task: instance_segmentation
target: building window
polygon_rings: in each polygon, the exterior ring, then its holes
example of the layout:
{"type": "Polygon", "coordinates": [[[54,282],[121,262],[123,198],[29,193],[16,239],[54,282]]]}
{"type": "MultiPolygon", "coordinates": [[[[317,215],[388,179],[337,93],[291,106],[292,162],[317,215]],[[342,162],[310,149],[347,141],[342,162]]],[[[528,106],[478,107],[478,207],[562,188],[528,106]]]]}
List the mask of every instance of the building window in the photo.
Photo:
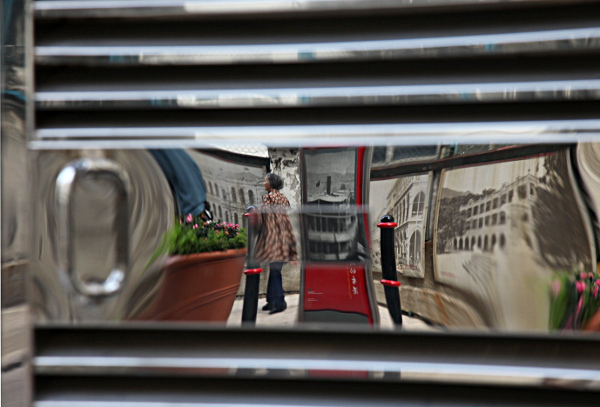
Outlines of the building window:
{"type": "Polygon", "coordinates": [[[222,197],[223,199],[227,199],[227,195],[226,190],[222,189],[222,197]]]}
{"type": "Polygon", "coordinates": [[[479,218],[478,225],[479,228],[482,228],[483,226],[483,218],[479,218]]]}
{"type": "Polygon", "coordinates": [[[480,235],[477,240],[477,246],[480,250],[482,245],[482,240],[480,235]]]}
{"type": "Polygon", "coordinates": [[[418,215],[422,215],[424,208],[425,199],[425,195],[423,192],[419,192],[416,196],[413,202],[412,212],[412,216],[418,215]]]}
{"type": "Polygon", "coordinates": [[[223,218],[222,208],[220,205],[218,209],[219,215],[219,220],[221,220],[222,222],[223,218]]]}
{"type": "Polygon", "coordinates": [[[491,242],[491,250],[493,251],[497,242],[497,240],[496,235],[492,235],[491,242]]]}
{"type": "Polygon", "coordinates": [[[498,206],[499,199],[498,198],[494,198],[492,202],[492,209],[496,209],[498,206]]]}
{"type": "Polygon", "coordinates": [[[513,197],[514,193],[514,190],[510,190],[508,193],[508,201],[509,203],[512,202],[513,197]]]}
{"type": "Polygon", "coordinates": [[[485,208],[485,209],[487,213],[491,208],[491,203],[489,200],[487,203],[486,201],[485,208]]]}
{"type": "Polygon", "coordinates": [[[463,250],[463,240],[462,237],[459,241],[459,250],[463,250]]]}
{"type": "Polygon", "coordinates": [[[484,244],[483,251],[488,251],[489,249],[489,244],[488,246],[489,240],[487,234],[484,239],[484,244]]]}
{"type": "Polygon", "coordinates": [[[240,188],[239,191],[240,202],[245,205],[245,201],[244,192],[242,188],[240,188]]]}
{"type": "Polygon", "coordinates": [[[504,249],[506,242],[506,240],[504,234],[501,234],[500,237],[499,244],[501,249],[504,249]]]}
{"type": "Polygon", "coordinates": [[[503,194],[502,196],[501,194],[500,202],[501,207],[503,205],[507,202],[507,194],[503,194]]]}
{"type": "Polygon", "coordinates": [[[474,250],[476,242],[476,238],[473,236],[471,240],[471,250],[474,250]]]}
{"type": "Polygon", "coordinates": [[[481,203],[479,207],[480,213],[481,214],[483,214],[485,209],[485,205],[483,202],[482,205],[481,203]]]}
{"type": "Polygon", "coordinates": [[[477,229],[477,219],[474,219],[472,222],[472,229],[477,229]]]}
{"type": "Polygon", "coordinates": [[[506,215],[504,211],[501,211],[499,214],[499,224],[501,224],[501,225],[506,223],[506,215]]]}
{"type": "Polygon", "coordinates": [[[464,244],[465,242],[465,250],[469,250],[469,239],[468,237],[466,238],[464,244]]]}
{"type": "Polygon", "coordinates": [[[235,224],[239,224],[239,218],[237,213],[235,213],[234,216],[234,222],[235,224]]]}
{"type": "Polygon", "coordinates": [[[219,190],[217,184],[214,185],[215,188],[214,193],[216,197],[219,197],[219,190]]]}
{"type": "Polygon", "coordinates": [[[475,206],[473,209],[473,215],[478,215],[478,206],[475,206]]]}
{"type": "Polygon", "coordinates": [[[526,185],[519,185],[517,189],[518,196],[520,200],[526,199],[527,195],[527,189],[526,185]]]}
{"type": "Polygon", "coordinates": [[[237,202],[237,195],[234,187],[231,187],[231,198],[233,202],[237,202]]]}
{"type": "Polygon", "coordinates": [[[485,226],[489,226],[490,217],[489,215],[485,217],[485,226]]]}
{"type": "Polygon", "coordinates": [[[229,213],[227,210],[225,213],[225,221],[228,223],[230,223],[229,213]]]}
{"type": "Polygon", "coordinates": [[[255,203],[253,190],[249,190],[248,193],[248,197],[249,203],[250,205],[254,205],[255,203]]]}
{"type": "MultiPolygon", "coordinates": [[[[413,233],[411,237],[410,242],[409,264],[415,265],[420,263],[421,255],[421,234],[418,230],[413,233]]],[[[456,246],[456,238],[454,242],[456,246]]]]}
{"type": "Polygon", "coordinates": [[[472,216],[472,208],[469,208],[467,211],[467,216],[466,214],[467,218],[468,218],[472,216]]]}
{"type": "Polygon", "coordinates": [[[530,183],[530,194],[531,196],[535,196],[535,188],[533,183],[530,183]]]}
{"type": "Polygon", "coordinates": [[[498,218],[498,214],[493,214],[491,217],[491,222],[492,226],[497,224],[498,218]]]}
{"type": "Polygon", "coordinates": [[[212,183],[208,182],[209,187],[211,195],[214,195],[213,190],[213,188],[212,183]]]}

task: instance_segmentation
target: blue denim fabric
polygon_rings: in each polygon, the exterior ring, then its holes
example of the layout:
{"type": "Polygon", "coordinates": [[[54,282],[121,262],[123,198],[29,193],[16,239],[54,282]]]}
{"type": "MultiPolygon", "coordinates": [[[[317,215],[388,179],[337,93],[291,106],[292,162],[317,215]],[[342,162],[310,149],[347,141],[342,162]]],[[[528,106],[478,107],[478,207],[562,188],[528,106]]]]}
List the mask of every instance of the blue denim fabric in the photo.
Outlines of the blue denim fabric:
{"type": "Polygon", "coordinates": [[[283,266],[284,262],[274,262],[269,264],[270,271],[269,274],[267,292],[267,302],[276,305],[274,306],[281,305],[284,301],[284,293],[282,283],[282,277],[281,270],[283,266]]]}

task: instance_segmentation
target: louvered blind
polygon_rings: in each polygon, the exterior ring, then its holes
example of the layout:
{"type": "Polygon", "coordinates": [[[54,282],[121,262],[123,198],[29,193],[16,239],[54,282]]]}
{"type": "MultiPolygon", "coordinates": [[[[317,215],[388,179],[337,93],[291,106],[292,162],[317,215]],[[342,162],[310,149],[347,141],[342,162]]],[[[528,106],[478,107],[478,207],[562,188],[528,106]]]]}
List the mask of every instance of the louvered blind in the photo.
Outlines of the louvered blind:
{"type": "MultiPolygon", "coordinates": [[[[439,144],[567,142],[597,138],[599,131],[600,3],[592,1],[494,0],[266,0],[262,1],[72,0],[33,2],[35,22],[35,136],[30,146],[38,149],[185,147],[255,148],[264,152],[264,146],[314,146],[336,144],[420,145],[424,155],[437,154],[439,144]]],[[[307,332],[256,332],[205,330],[141,330],[129,327],[91,330],[47,326],[37,329],[35,405],[41,407],[61,406],[222,405],[457,405],[597,405],[597,393],[585,384],[597,382],[597,370],[583,359],[562,358],[557,337],[550,353],[528,360],[549,338],[537,339],[536,346],[523,337],[511,338],[490,355],[490,338],[475,336],[434,337],[393,333],[335,333],[335,337],[307,332]],[[434,350],[429,361],[434,371],[470,361],[492,372],[506,372],[507,360],[517,361],[509,377],[541,379],[522,386],[508,383],[491,386],[397,382],[416,359],[434,350]],[[539,388],[548,370],[555,373],[555,386],[563,375],[582,378],[577,391],[539,388]],[[356,386],[365,373],[355,361],[372,366],[389,366],[390,357],[397,362],[394,368],[356,386]],[[350,375],[330,378],[288,375],[296,370],[330,372],[347,365],[350,375]],[[301,350],[309,344],[323,351],[337,341],[345,348],[313,355],[301,350]],[[420,353],[402,352],[425,342],[420,353]],[[214,339],[219,346],[198,344],[201,339],[214,339]]],[[[563,337],[562,345],[578,356],[597,353],[595,342],[563,337]]],[[[376,150],[383,163],[388,150],[376,150]]]]}

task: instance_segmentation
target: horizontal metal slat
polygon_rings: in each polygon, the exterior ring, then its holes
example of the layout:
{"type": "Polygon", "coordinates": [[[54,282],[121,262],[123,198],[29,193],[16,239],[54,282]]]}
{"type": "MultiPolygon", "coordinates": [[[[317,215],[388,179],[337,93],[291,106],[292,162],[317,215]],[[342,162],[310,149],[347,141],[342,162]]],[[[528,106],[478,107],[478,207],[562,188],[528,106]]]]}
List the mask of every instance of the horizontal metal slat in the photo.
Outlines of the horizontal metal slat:
{"type": "Polygon", "coordinates": [[[484,143],[504,144],[543,143],[570,143],[600,141],[600,120],[588,120],[540,121],[468,123],[427,123],[411,124],[393,123],[379,124],[268,126],[160,127],[93,127],[71,128],[43,128],[36,131],[37,141],[31,143],[30,148],[74,148],[87,140],[99,148],[155,148],[164,147],[175,143],[179,146],[209,148],[221,145],[241,145],[253,142],[275,147],[284,147],[340,145],[359,145],[363,144],[386,145],[391,143],[399,145],[477,144],[484,143]]]}
{"type": "Polygon", "coordinates": [[[426,104],[556,101],[567,100],[591,100],[600,99],[600,79],[586,80],[547,81],[541,82],[475,83],[440,85],[341,87],[263,89],[180,90],[162,91],[157,90],[137,91],[108,91],[36,92],[36,107],[40,109],[78,109],[121,108],[125,109],[148,108],[188,108],[199,109],[317,107],[355,105],[403,105],[426,104]]]}
{"type": "MultiPolygon", "coordinates": [[[[456,8],[462,7],[505,6],[516,3],[520,5],[538,5],[542,3],[552,3],[567,2],[567,0],[457,0],[450,2],[443,0],[265,0],[261,1],[243,0],[225,0],[216,2],[208,0],[116,0],[94,1],[45,1],[39,0],[34,2],[35,17],[40,18],[88,17],[102,18],[151,17],[215,16],[265,14],[345,13],[351,12],[403,10],[417,10],[435,7],[456,8]]],[[[570,0],[570,3],[581,2],[586,0],[570,0]]]]}
{"type": "Polygon", "coordinates": [[[329,371],[333,380],[337,372],[344,377],[359,377],[362,373],[373,379],[426,381],[480,384],[491,382],[528,387],[537,387],[548,381],[556,381],[558,386],[600,391],[600,370],[596,361],[599,356],[596,337],[580,337],[574,338],[519,335],[492,337],[478,335],[394,332],[336,331],[277,330],[181,329],[170,329],[164,326],[159,329],[139,328],[37,328],[34,362],[35,373],[41,376],[70,376],[109,375],[128,376],[255,377],[268,370],[273,378],[287,378],[294,371],[297,379],[323,378],[317,373],[329,371]],[[394,346],[381,347],[383,342],[394,346]],[[478,346],[484,339],[486,347],[478,346]],[[109,339],[119,337],[118,343],[109,339]]]}
{"type": "Polygon", "coordinates": [[[91,66],[102,65],[191,65],[301,63],[330,62],[369,60],[401,60],[408,59],[487,56],[575,52],[596,50],[600,48],[600,28],[590,28],[481,35],[454,36],[434,38],[394,39],[388,40],[283,44],[181,46],[176,43],[170,45],[84,46],[57,46],[47,45],[35,47],[35,60],[37,64],[46,65],[78,64],[91,66]]]}
{"type": "Polygon", "coordinates": [[[38,377],[36,381],[34,407],[97,407],[104,406],[117,407],[166,406],[189,407],[320,406],[458,406],[487,406],[522,407],[597,406],[598,392],[572,391],[551,388],[541,389],[520,388],[512,386],[482,386],[430,384],[377,381],[338,380],[326,379],[321,382],[306,380],[279,380],[268,378],[219,380],[183,378],[131,378],[98,376],[86,377],[38,377]]]}

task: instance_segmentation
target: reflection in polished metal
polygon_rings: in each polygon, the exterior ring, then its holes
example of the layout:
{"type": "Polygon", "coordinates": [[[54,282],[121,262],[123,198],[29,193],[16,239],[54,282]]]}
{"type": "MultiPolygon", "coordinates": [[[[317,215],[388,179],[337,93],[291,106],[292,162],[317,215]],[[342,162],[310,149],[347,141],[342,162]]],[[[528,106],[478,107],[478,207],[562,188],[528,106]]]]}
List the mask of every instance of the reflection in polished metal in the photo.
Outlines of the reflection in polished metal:
{"type": "Polygon", "coordinates": [[[36,64],[50,65],[76,62],[80,64],[93,65],[181,65],[195,64],[202,65],[256,63],[302,63],[334,61],[416,59],[416,58],[482,56],[541,53],[550,51],[557,52],[590,50],[600,48],[600,28],[573,29],[527,32],[407,39],[387,39],[372,41],[357,41],[287,44],[191,46],[143,46],[139,45],[121,46],[36,46],[35,51],[36,64]]]}
{"type": "Polygon", "coordinates": [[[304,88],[214,90],[174,90],[92,91],[36,92],[36,104],[39,109],[124,108],[185,108],[208,109],[235,108],[300,107],[379,105],[407,105],[440,103],[513,102],[580,100],[591,100],[600,98],[600,80],[584,80],[547,81],[496,83],[471,83],[444,85],[382,86],[371,86],[304,88]]]}
{"type": "Polygon", "coordinates": [[[57,218],[57,266],[63,283],[68,283],[65,288],[69,291],[73,289],[83,295],[92,297],[115,294],[123,288],[123,282],[128,275],[129,261],[129,206],[130,182],[128,174],[113,160],[83,158],[68,163],[59,174],[56,181],[55,199],[57,218]],[[73,267],[74,236],[73,213],[77,207],[74,201],[74,190],[76,182],[81,182],[86,178],[90,178],[96,181],[103,180],[110,182],[115,186],[117,196],[115,200],[117,206],[113,223],[116,234],[114,242],[116,255],[113,269],[103,282],[84,282],[75,273],[73,267]]]}
{"type": "MultiPolygon", "coordinates": [[[[454,0],[449,4],[448,0],[300,0],[266,0],[257,2],[252,0],[229,0],[216,2],[204,0],[147,0],[142,2],[134,0],[115,0],[111,1],[38,1],[34,2],[36,17],[48,17],[52,18],[77,16],[82,17],[134,17],[201,15],[211,16],[220,15],[286,13],[296,13],[341,12],[346,11],[408,9],[427,8],[439,6],[473,6],[492,5],[500,3],[520,3],[524,4],[555,3],[566,2],[566,0],[543,1],[537,0],[454,0]]],[[[572,4],[578,1],[570,0],[572,4]]]]}
{"type": "Polygon", "coordinates": [[[452,381],[453,377],[468,376],[471,383],[488,383],[491,379],[496,384],[508,384],[535,385],[545,380],[564,379],[571,381],[587,381],[586,388],[600,389],[600,371],[591,369],[536,367],[501,364],[440,363],[430,363],[399,361],[302,359],[206,358],[187,357],[183,358],[170,357],[166,358],[156,357],[152,358],[91,356],[83,357],[55,356],[38,356],[33,359],[37,373],[67,374],[85,369],[88,373],[102,374],[117,368],[123,371],[131,372],[165,368],[178,369],[179,374],[186,374],[186,370],[195,375],[194,369],[216,369],[221,369],[221,375],[225,373],[222,369],[266,369],[291,370],[328,370],[340,372],[372,372],[401,373],[403,377],[418,380],[452,381]]]}
{"type": "Polygon", "coordinates": [[[338,145],[352,146],[365,144],[365,138],[371,145],[388,145],[392,143],[398,146],[453,144],[475,144],[574,143],[600,140],[600,120],[561,120],[465,123],[387,124],[269,126],[205,127],[201,126],[187,127],[103,127],[79,128],[41,128],[35,133],[38,140],[30,143],[32,149],[58,149],[81,148],[87,139],[95,146],[101,148],[156,148],[172,146],[175,141],[181,146],[210,148],[216,145],[243,145],[249,142],[258,142],[270,147],[312,147],[338,145]]]}
{"type": "MultiPolygon", "coordinates": [[[[145,151],[117,151],[98,152],[48,151],[38,152],[33,161],[39,176],[33,189],[36,193],[32,202],[35,208],[35,234],[33,239],[35,256],[32,267],[33,281],[31,292],[31,303],[36,324],[60,321],[88,321],[97,320],[117,322],[126,319],[146,306],[148,299],[160,280],[159,266],[147,263],[160,243],[162,233],[172,225],[175,213],[174,200],[167,181],[156,161],[145,151]],[[69,183],[78,170],[79,174],[69,188],[69,183]],[[103,168],[108,168],[115,173],[104,172],[103,168]],[[56,181],[61,171],[63,179],[56,181]],[[72,200],[67,201],[71,189],[72,200]],[[62,274],[57,274],[57,269],[62,270],[62,274]],[[91,167],[82,166],[87,162],[91,167]]],[[[157,261],[165,260],[163,255],[157,261]]]]}

